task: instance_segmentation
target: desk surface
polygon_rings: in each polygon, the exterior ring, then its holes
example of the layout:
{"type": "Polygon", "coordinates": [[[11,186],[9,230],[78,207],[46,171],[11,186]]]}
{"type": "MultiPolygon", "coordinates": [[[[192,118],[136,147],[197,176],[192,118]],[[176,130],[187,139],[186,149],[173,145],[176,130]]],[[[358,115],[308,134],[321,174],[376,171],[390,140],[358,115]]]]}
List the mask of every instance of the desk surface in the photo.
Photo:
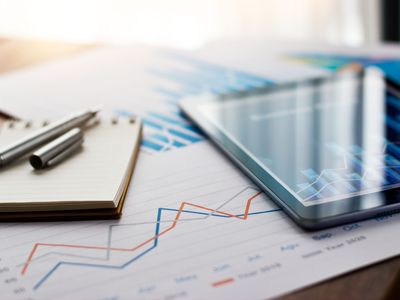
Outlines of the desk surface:
{"type": "MultiPolygon", "coordinates": [[[[400,256],[336,278],[313,286],[280,298],[282,300],[297,300],[322,299],[326,300],[337,299],[361,299],[366,300],[371,299],[400,299],[400,256]]],[[[5,73],[31,65],[69,55],[82,51],[92,46],[68,44],[56,42],[46,42],[15,40],[0,39],[0,73],[5,73]]],[[[0,123],[2,118],[0,114],[0,123]]]]}

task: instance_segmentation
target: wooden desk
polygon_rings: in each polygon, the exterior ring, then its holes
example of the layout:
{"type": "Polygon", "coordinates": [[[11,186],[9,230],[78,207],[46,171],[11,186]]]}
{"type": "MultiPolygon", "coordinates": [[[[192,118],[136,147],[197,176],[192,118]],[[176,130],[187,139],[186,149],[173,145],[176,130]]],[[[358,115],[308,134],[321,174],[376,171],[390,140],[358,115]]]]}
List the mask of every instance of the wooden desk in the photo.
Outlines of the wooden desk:
{"type": "MultiPolygon", "coordinates": [[[[362,269],[310,287],[280,298],[282,300],[307,300],[322,299],[326,300],[341,299],[359,299],[368,300],[383,299],[387,300],[392,299],[400,299],[400,256],[362,269]]],[[[0,73],[9,72],[30,65],[73,54],[91,47],[92,46],[77,45],[52,42],[43,42],[0,39],[0,73]]],[[[300,271],[298,276],[301,276],[300,271]]]]}

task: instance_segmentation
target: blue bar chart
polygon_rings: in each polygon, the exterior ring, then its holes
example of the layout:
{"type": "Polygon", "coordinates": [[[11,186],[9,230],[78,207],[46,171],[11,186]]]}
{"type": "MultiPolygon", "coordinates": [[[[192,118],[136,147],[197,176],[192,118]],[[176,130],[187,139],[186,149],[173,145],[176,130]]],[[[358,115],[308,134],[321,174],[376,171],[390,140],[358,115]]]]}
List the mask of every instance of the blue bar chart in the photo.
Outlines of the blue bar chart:
{"type": "MultiPolygon", "coordinates": [[[[200,94],[206,92],[213,94],[225,93],[239,91],[268,85],[273,83],[262,77],[251,74],[245,72],[207,63],[187,56],[160,52],[159,54],[163,59],[173,61],[174,67],[170,69],[160,69],[152,68],[147,72],[161,80],[161,85],[153,87],[152,91],[155,93],[157,98],[163,99],[163,108],[158,111],[152,110],[142,115],[144,127],[144,135],[142,143],[142,149],[149,153],[156,153],[184,147],[205,140],[199,129],[188,120],[179,110],[177,106],[177,102],[184,97],[200,94]]],[[[114,111],[120,116],[125,116],[130,117],[135,115],[129,110],[118,109],[114,111]]]]}

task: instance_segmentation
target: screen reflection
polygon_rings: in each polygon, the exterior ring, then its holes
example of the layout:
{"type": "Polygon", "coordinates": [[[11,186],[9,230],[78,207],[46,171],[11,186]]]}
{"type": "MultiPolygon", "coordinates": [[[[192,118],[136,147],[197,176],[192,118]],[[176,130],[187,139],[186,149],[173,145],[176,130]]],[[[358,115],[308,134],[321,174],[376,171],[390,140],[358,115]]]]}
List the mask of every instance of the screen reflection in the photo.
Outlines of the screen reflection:
{"type": "MultiPolygon", "coordinates": [[[[200,111],[249,155],[289,191],[305,206],[341,200],[394,188],[400,186],[400,101],[394,94],[387,91],[384,77],[381,71],[375,68],[367,68],[363,72],[338,74],[326,79],[319,79],[278,87],[267,92],[258,90],[241,97],[226,97],[222,100],[201,104],[200,111]]],[[[376,197],[374,201],[369,201],[368,206],[380,205],[380,198],[376,197]]]]}

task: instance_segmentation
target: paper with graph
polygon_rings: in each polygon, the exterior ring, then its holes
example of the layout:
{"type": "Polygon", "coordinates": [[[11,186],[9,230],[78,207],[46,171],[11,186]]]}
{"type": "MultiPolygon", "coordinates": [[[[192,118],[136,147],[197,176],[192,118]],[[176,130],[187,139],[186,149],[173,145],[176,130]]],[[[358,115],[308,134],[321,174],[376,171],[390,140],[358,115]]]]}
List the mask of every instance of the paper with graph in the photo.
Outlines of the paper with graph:
{"type": "Polygon", "coordinates": [[[2,299],[92,299],[96,300],[123,299],[231,299],[232,295],[244,299],[264,299],[282,294],[399,254],[400,240],[392,238],[400,229],[400,216],[392,215],[313,233],[306,233],[295,225],[241,173],[209,144],[197,129],[180,114],[175,103],[182,97],[206,91],[214,93],[246,89],[300,76],[313,76],[341,66],[350,60],[345,57],[306,56],[292,48],[284,53],[296,53],[296,67],[290,68],[295,56],[283,58],[283,62],[268,63],[267,55],[269,47],[254,47],[248,43],[246,52],[230,43],[225,50],[200,51],[194,55],[144,47],[119,47],[103,49],[0,77],[0,99],[8,99],[7,103],[1,103],[0,108],[23,118],[55,118],[67,112],[102,102],[105,111],[123,116],[137,114],[144,118],[144,137],[136,170],[127,197],[123,217],[118,221],[102,221],[59,223],[0,224],[0,291],[2,299]],[[234,48],[238,55],[235,59],[233,51],[226,51],[234,48]]]}
{"type": "Polygon", "coordinates": [[[3,299],[79,299],[226,299],[233,295],[242,299],[263,299],[281,294],[399,253],[400,241],[392,238],[400,229],[399,214],[313,233],[304,233],[250,182],[206,142],[177,151],[171,151],[161,156],[142,156],[139,161],[133,184],[128,194],[123,218],[119,221],[100,221],[94,222],[14,224],[2,225],[0,235],[2,240],[0,270],[1,294],[3,299]],[[197,157],[208,157],[204,162],[197,157]]]}

